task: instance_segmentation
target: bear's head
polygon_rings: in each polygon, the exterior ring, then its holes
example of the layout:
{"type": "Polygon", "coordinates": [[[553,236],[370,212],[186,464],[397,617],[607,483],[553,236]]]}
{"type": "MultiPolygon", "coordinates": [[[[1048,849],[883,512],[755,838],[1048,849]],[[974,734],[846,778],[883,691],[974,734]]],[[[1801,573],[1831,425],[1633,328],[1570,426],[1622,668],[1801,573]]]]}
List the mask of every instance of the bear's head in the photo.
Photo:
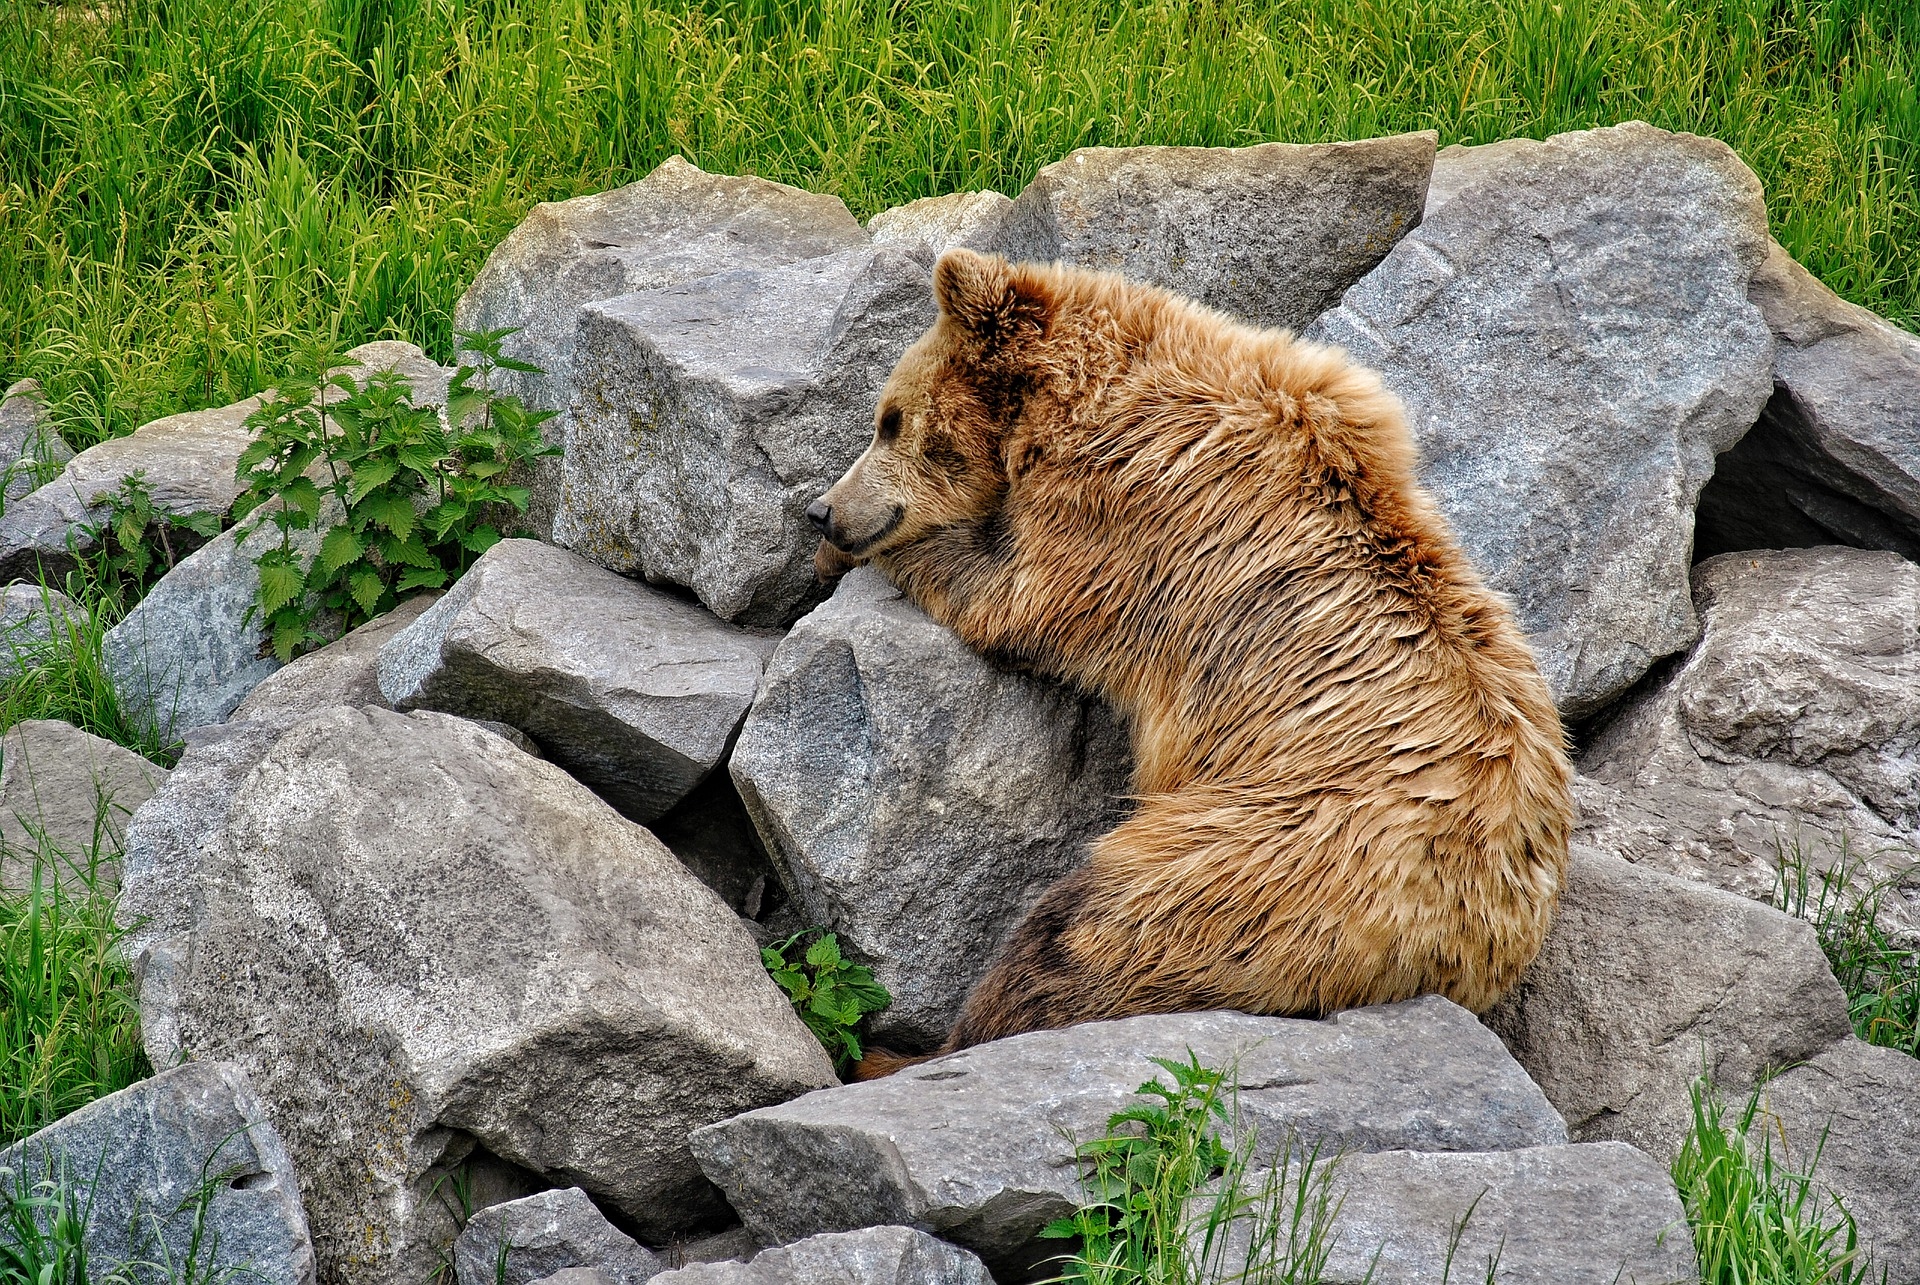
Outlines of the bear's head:
{"type": "Polygon", "coordinates": [[[934,325],[903,355],[884,387],[876,409],[874,438],[859,459],[806,513],[827,541],[817,562],[823,576],[902,547],[941,529],[981,519],[999,507],[1009,484],[1008,440],[1035,378],[1038,347],[1045,334],[1053,297],[1048,271],[957,248],[942,255],[932,275],[940,314],[934,325]]]}

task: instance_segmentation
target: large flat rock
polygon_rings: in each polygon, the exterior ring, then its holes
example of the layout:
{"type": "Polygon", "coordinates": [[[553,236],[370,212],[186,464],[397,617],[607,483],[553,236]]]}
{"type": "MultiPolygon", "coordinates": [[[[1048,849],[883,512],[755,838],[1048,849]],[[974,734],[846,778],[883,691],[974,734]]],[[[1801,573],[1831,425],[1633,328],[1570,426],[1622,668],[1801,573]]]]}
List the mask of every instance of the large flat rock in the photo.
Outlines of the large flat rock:
{"type": "Polygon", "coordinates": [[[142,1027],[151,1061],[167,1066],[185,1050],[246,1065],[298,1164],[323,1284],[413,1282],[425,1277],[454,1230],[435,1184],[462,1164],[510,1186],[576,1185],[617,1209],[635,1230],[661,1238],[721,1217],[724,1204],[702,1177],[685,1142],[690,1129],[834,1082],[828,1059],[761,968],[754,943],[736,916],[651,837],[559,770],[468,721],[438,713],[331,708],[284,729],[248,722],[197,733],[165,789],[142,809],[129,833],[121,911],[128,955],[139,967],[142,1027]]]}
{"type": "Polygon", "coordinates": [[[1772,389],[1773,338],[1747,289],[1767,250],[1766,219],[1759,181],[1724,143],[1632,124],[1509,143],[1490,156],[1442,154],[1435,172],[1467,165],[1461,185],[1309,331],[1378,370],[1406,403],[1422,459],[1421,475],[1488,583],[1511,599],[1564,715],[1584,718],[1630,687],[1656,660],[1686,648],[1698,634],[1687,578],[1695,501],[1718,456],[1752,427],[1772,389]]]}
{"type": "Polygon", "coordinates": [[[988,238],[985,247],[1015,260],[1062,261],[1160,285],[1257,325],[1299,328],[1338,303],[1346,289],[1376,266],[1400,238],[1420,223],[1437,137],[1429,131],[1361,141],[1323,144],[1268,143],[1244,148],[1168,147],[1084,148],[1041,170],[988,238]]]}
{"type": "Polygon", "coordinates": [[[291,1159],[241,1066],[216,1061],[191,1061],[94,1102],[0,1153],[8,1195],[46,1183],[59,1184],[88,1216],[83,1240],[95,1281],[116,1267],[172,1260],[181,1280],[256,1279],[289,1285],[313,1285],[315,1260],[291,1159]],[[210,1192],[201,1222],[199,1196],[204,1187],[210,1192]]]}
{"type": "Polygon", "coordinates": [[[1074,1143],[1099,1136],[1142,1083],[1164,1073],[1147,1059],[1195,1054],[1205,1066],[1238,1069],[1237,1109],[1271,1152],[1290,1136],[1335,1150],[1486,1151],[1565,1143],[1564,1122],[1491,1034],[1464,1010],[1435,996],[1399,1004],[1346,1012],[1321,1023],[1223,1012],[1140,1017],[1027,1034],[963,1050],[883,1079],[819,1092],[699,1130],[691,1141],[703,1167],[763,1243],[782,1243],[820,1232],[899,1223],[927,1230],[979,1254],[997,1274],[1023,1272],[1053,1251],[1034,1237],[1048,1220],[1068,1214],[1080,1199],[1074,1143]]]}
{"type": "Polygon", "coordinates": [[[1773,394],[1757,426],[1721,457],[1700,499],[1696,548],[1699,557],[1742,550],[1839,544],[1894,551],[1909,559],[1920,558],[1920,338],[1833,294],[1775,242],[1749,289],[1777,339],[1773,394]]]}
{"type": "Polygon", "coordinates": [[[787,625],[819,596],[812,561],[819,537],[803,517],[806,507],[850,466],[871,439],[877,393],[902,353],[936,318],[928,267],[902,249],[861,247],[772,267],[733,269],[681,285],[628,294],[584,308],[573,369],[578,401],[568,425],[556,541],[613,570],[690,588],[707,607],[730,623],[787,625]]]}
{"type": "Polygon", "coordinates": [[[861,567],[843,579],[830,601],[803,618],[777,649],[730,760],[732,776],[805,921],[833,928],[894,996],[893,1006],[873,1019],[876,1039],[911,1049],[937,1048],[1004,937],[1049,883],[1084,863],[1086,842],[1118,821],[1131,762],[1124,726],[1101,704],[1056,685],[997,669],[911,604],[875,570],[861,567]]]}
{"type": "Polygon", "coordinates": [[[117,862],[130,816],[167,780],[168,770],[123,747],[57,720],[23,720],[7,730],[0,742],[0,886],[12,891],[30,885],[35,859],[46,860],[59,880],[76,888],[91,879],[110,890],[117,878],[117,862]]]}
{"type": "Polygon", "coordinates": [[[612,573],[566,550],[530,540],[510,538],[489,549],[439,602],[381,647],[379,665],[380,692],[396,709],[426,708],[505,723],[531,736],[546,756],[641,824],[655,821],[688,795],[722,760],[751,703],[775,640],[734,629],[695,605],[612,573]]]}
{"type": "Polygon", "coordinates": [[[1920,652],[1920,568],[1892,553],[1830,547],[1720,555],[1694,567],[1692,591],[1704,632],[1685,662],[1628,700],[1581,755],[1582,838],[1597,847],[1761,900],[1774,899],[1783,851],[1823,870],[1847,857],[1860,877],[1891,881],[1882,924],[1909,934],[1920,928],[1920,874],[1909,852],[1920,839],[1920,692],[1912,680],[1920,652]]]}
{"type": "MultiPolygon", "coordinates": [[[[544,428],[550,445],[565,446],[578,394],[574,377],[576,334],[584,305],[637,291],[673,286],[731,269],[772,266],[864,247],[869,239],[839,199],[756,178],[707,174],[676,155],[637,182],[603,193],[537,205],[493,252],[455,307],[455,325],[471,330],[517,327],[503,345],[507,355],[540,367],[542,373],[497,372],[494,387],[560,414],[544,428]]],[[[548,538],[558,501],[561,464],[549,458],[536,464],[529,522],[537,536],[548,538]]]]}

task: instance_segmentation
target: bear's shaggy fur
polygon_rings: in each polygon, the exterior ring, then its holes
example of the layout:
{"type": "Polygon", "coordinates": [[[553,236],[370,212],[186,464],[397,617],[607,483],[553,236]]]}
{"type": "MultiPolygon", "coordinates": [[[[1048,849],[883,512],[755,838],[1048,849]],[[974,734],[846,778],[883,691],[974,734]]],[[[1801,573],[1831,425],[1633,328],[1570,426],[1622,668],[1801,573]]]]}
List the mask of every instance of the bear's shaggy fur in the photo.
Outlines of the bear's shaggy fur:
{"type": "Polygon", "coordinates": [[[1125,1015],[1216,1008],[1303,1016],[1435,992],[1480,1012],[1510,988],[1542,944],[1563,875],[1571,813],[1568,760],[1555,707],[1505,606],[1483,586],[1414,474],[1414,451],[1398,400],[1338,350],[1247,327],[1161,290],[1074,268],[1015,265],[956,249],[935,267],[940,319],[900,360],[880,399],[871,447],[809,514],[828,536],[818,562],[824,575],[870,559],[929,614],[990,657],[1100,694],[1130,720],[1136,762],[1132,816],[1094,844],[1089,863],[1042,896],[967,1001],[948,1050],[1024,1031],[1125,1015]]]}

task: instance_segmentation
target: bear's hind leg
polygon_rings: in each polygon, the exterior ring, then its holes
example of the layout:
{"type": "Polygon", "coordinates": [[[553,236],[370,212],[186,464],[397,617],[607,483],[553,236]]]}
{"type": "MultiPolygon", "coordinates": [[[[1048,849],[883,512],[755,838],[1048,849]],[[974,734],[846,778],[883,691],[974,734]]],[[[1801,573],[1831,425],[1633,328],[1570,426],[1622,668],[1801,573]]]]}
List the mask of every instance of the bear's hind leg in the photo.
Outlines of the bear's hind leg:
{"type": "Polygon", "coordinates": [[[1107,997],[1096,973],[1081,963],[1070,949],[1065,937],[1089,910],[1097,889],[1092,870],[1083,868],[1055,881],[1035,904],[1002,949],[987,974],[973,988],[942,1051],[949,1052],[1028,1031],[1063,1027],[1109,1015],[1102,1006],[1107,997]]]}

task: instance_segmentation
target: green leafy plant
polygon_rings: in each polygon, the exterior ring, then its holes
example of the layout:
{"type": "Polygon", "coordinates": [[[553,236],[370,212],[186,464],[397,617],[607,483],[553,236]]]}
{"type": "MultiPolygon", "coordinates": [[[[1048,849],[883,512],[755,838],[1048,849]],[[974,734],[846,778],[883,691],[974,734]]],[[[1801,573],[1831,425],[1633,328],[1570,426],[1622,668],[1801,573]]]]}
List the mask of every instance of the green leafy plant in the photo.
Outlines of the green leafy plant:
{"type": "Polygon", "coordinates": [[[107,515],[100,523],[83,523],[78,528],[92,547],[88,553],[78,553],[79,541],[69,534],[69,546],[81,566],[80,577],[91,585],[90,599],[110,599],[125,608],[136,602],[185,555],[221,531],[224,519],[216,512],[176,514],[156,508],[144,469],[137,469],[121,479],[117,488],[106,497],[107,515]]]}
{"type": "Polygon", "coordinates": [[[283,661],[327,636],[320,624],[331,619],[348,628],[385,612],[411,590],[444,588],[498,539],[507,520],[527,510],[529,492],[513,480],[514,471],[556,451],[544,443],[538,429],[553,413],[529,411],[518,398],[494,393],[490,379],[496,370],[538,371],[503,355],[500,344],[513,331],[458,332],[463,348],[477,358],[457,371],[450,384],[444,424],[437,407],[416,405],[407,379],[393,371],[376,372],[359,385],[343,371],[344,354],[324,343],[304,350],[275,395],[246,421],[257,435],[238,463],[245,489],[235,509],[277,529],[279,540],[253,555],[261,577],[256,609],[266,623],[271,650],[283,661]],[[318,543],[296,541],[295,532],[319,530],[318,543]]]}
{"type": "Polygon", "coordinates": [[[835,934],[811,928],[761,949],[762,964],[788,997],[797,1013],[841,1068],[864,1057],[857,1029],[867,1015],[884,1010],[893,999],[868,968],[844,959],[835,934]],[[789,957],[802,940],[820,932],[796,960],[789,957]]]}
{"type": "Polygon", "coordinates": [[[1189,1049],[1186,1061],[1152,1058],[1173,1082],[1153,1078],[1136,1091],[1143,1100],[1109,1116],[1106,1134],[1078,1145],[1083,1202],[1076,1212],[1043,1228],[1043,1237],[1078,1241],[1053,1280],[1081,1285],[1207,1285],[1254,1281],[1263,1285],[1309,1285],[1320,1280],[1335,1243],[1333,1223],[1341,1204],[1331,1187],[1337,1159],[1287,1136],[1264,1168],[1256,1164],[1257,1132],[1236,1119],[1234,1081],[1229,1073],[1203,1066],[1189,1049]],[[1234,1125],[1238,1141],[1230,1147],[1221,1132],[1234,1125]]]}
{"type": "Polygon", "coordinates": [[[1872,1276],[1852,1214],[1813,1182],[1825,1136],[1801,1169],[1789,1168],[1761,1107],[1764,1086],[1753,1091],[1736,1120],[1728,1120],[1715,1090],[1702,1078],[1692,1087],[1692,1123],[1671,1170],[1691,1227],[1703,1285],[1867,1285],[1885,1278],[1872,1276]]]}
{"type": "Polygon", "coordinates": [[[1920,1057],[1920,951],[1895,943],[1879,923],[1886,893],[1900,880],[1897,874],[1873,881],[1863,878],[1863,862],[1842,834],[1834,861],[1817,867],[1801,837],[1779,840],[1774,905],[1810,923],[1847,997],[1854,1031],[1865,1041],[1920,1057]]]}

